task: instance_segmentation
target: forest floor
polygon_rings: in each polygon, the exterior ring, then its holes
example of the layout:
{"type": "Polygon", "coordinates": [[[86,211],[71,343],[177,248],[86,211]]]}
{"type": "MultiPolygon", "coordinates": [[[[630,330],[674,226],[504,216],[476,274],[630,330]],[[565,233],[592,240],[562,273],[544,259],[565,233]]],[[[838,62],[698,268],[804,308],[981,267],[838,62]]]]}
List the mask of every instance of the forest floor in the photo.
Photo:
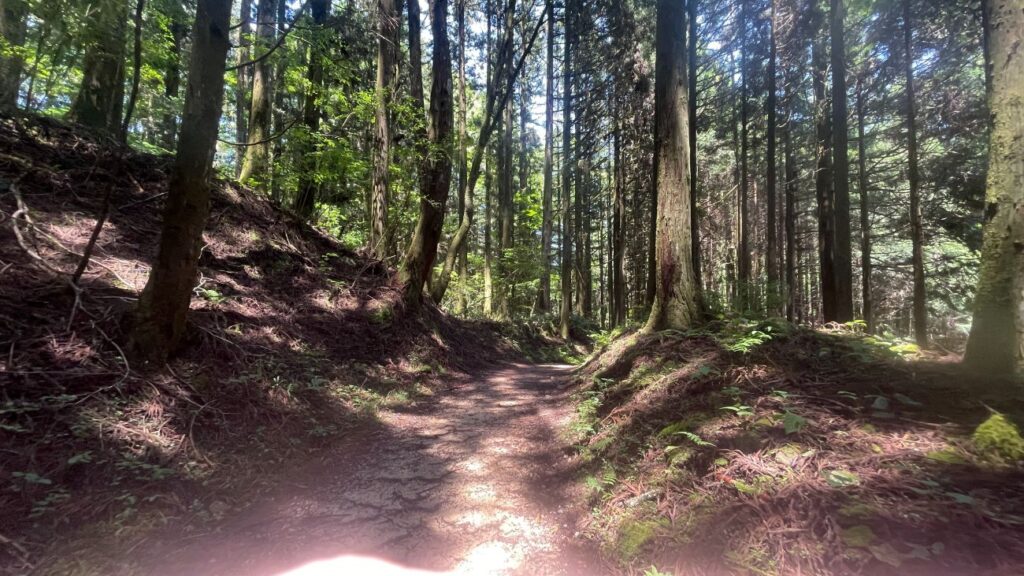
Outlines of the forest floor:
{"type": "Polygon", "coordinates": [[[784,322],[727,318],[695,330],[626,334],[608,344],[578,371],[576,434],[592,511],[580,529],[624,570],[650,570],[650,574],[848,575],[1018,575],[1024,572],[1024,443],[1014,423],[1024,423],[1024,387],[1018,380],[989,378],[970,373],[956,363],[957,358],[918,350],[916,346],[838,326],[815,330],[794,327],[784,322]]]}

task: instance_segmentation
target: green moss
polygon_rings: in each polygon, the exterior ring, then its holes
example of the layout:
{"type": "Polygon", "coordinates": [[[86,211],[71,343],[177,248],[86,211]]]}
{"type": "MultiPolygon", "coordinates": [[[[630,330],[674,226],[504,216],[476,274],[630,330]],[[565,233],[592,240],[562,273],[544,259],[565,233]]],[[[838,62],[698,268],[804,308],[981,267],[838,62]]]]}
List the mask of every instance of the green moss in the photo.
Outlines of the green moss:
{"type": "Polygon", "coordinates": [[[867,548],[871,546],[877,538],[871,528],[865,525],[857,525],[842,530],[840,536],[844,544],[849,547],[856,548],[867,548]]]}
{"type": "Polygon", "coordinates": [[[926,458],[931,460],[948,464],[964,464],[968,461],[958,452],[952,448],[943,448],[943,449],[931,451],[926,454],[926,458]]]}
{"type": "Polygon", "coordinates": [[[616,545],[616,549],[622,559],[629,560],[635,558],[644,545],[650,541],[659,526],[658,522],[650,521],[626,520],[620,525],[616,545]]]}
{"type": "Polygon", "coordinates": [[[980,456],[1011,462],[1024,460],[1024,440],[1021,436],[1017,427],[1002,414],[995,413],[977,427],[972,437],[975,448],[980,456]]]}

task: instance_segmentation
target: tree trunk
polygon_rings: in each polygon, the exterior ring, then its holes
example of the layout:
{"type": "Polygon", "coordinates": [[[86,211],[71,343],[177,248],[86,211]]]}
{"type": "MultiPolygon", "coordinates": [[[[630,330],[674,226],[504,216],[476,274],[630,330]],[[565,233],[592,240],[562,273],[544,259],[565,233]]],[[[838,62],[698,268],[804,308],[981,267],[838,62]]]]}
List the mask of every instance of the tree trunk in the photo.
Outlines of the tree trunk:
{"type": "Polygon", "coordinates": [[[115,135],[120,132],[123,110],[125,67],[125,46],[128,17],[128,4],[120,0],[97,0],[86,26],[86,50],[82,66],[82,80],[80,89],[70,109],[70,116],[74,121],[93,129],[115,135]]]}
{"type": "Polygon", "coordinates": [[[185,331],[187,313],[196,279],[203,232],[209,212],[209,188],[223,98],[225,65],[230,42],[229,35],[231,0],[198,0],[192,43],[192,56],[178,152],[171,175],[157,256],[136,311],[130,347],[136,357],[155,363],[161,362],[178,346],[185,331]]]}
{"type": "Polygon", "coordinates": [[[751,250],[750,243],[749,187],[749,168],[748,163],[749,147],[748,66],[748,0],[740,0],[740,22],[738,31],[741,36],[740,65],[741,90],[740,97],[740,129],[741,133],[739,199],[739,240],[737,257],[738,267],[738,283],[740,310],[745,312],[752,304],[751,250]]]}
{"type": "Polygon", "coordinates": [[[396,0],[377,0],[377,28],[378,36],[375,127],[370,224],[368,239],[369,249],[373,257],[383,259],[389,254],[388,237],[388,204],[390,200],[390,185],[389,170],[391,159],[391,141],[390,112],[396,74],[399,38],[399,14],[396,0]]]}
{"type": "Polygon", "coordinates": [[[852,252],[850,216],[847,95],[846,84],[846,66],[843,0],[831,0],[830,25],[831,35],[833,146],[835,242],[834,246],[835,286],[835,321],[846,322],[853,320],[852,252]]]}
{"type": "Polygon", "coordinates": [[[689,178],[689,142],[684,22],[685,14],[683,0],[658,0],[657,8],[655,83],[655,156],[658,168],[655,174],[658,195],[656,295],[646,329],[650,331],[665,329],[685,329],[699,319],[698,305],[699,289],[695,282],[691,248],[689,178]]]}
{"type": "Polygon", "coordinates": [[[324,60],[328,57],[323,30],[328,18],[330,6],[330,0],[310,0],[310,6],[314,24],[318,32],[314,37],[309,52],[309,61],[307,65],[307,77],[309,89],[305,95],[303,106],[303,120],[308,132],[308,142],[305,146],[305,153],[300,155],[302,166],[299,176],[298,191],[294,206],[295,212],[304,218],[309,218],[313,213],[320,186],[316,177],[317,165],[317,142],[321,116],[320,100],[324,82],[324,60]]]}
{"type": "Polygon", "coordinates": [[[136,0],[136,7],[133,22],[134,31],[133,44],[133,70],[131,88],[120,131],[121,142],[127,142],[130,124],[137,101],[141,77],[142,61],[142,41],[143,15],[145,7],[145,0],[136,0]]]}
{"type": "MultiPolygon", "coordinates": [[[[24,44],[26,33],[28,7],[25,0],[0,0],[0,35],[9,49],[20,49],[24,44]]],[[[15,53],[9,56],[0,57],[0,113],[8,113],[16,110],[24,63],[24,59],[15,53]]]]}
{"type": "Polygon", "coordinates": [[[834,189],[832,163],[832,128],[829,102],[826,89],[828,70],[824,38],[820,32],[823,28],[823,16],[817,3],[812,3],[812,17],[816,36],[812,43],[812,65],[813,87],[816,115],[816,142],[817,150],[816,173],[816,186],[818,229],[819,268],[822,314],[825,322],[833,322],[838,320],[837,293],[835,267],[835,228],[834,189]]]}
{"type": "MultiPolygon", "coordinates": [[[[550,16],[547,23],[546,54],[545,117],[544,167],[543,180],[541,252],[542,264],[542,272],[540,281],[539,310],[543,312],[550,310],[551,304],[551,254],[550,254],[553,230],[552,206],[553,186],[553,146],[554,84],[554,37],[555,33],[554,18],[550,16]]],[[[553,0],[546,0],[545,9],[549,15],[553,14],[553,0]]]]}
{"type": "Polygon", "coordinates": [[[450,189],[452,166],[452,136],[454,121],[454,113],[451,58],[447,24],[448,0],[433,0],[431,7],[431,30],[433,38],[432,77],[429,136],[431,153],[428,161],[424,163],[425,172],[422,183],[419,219],[404,261],[400,277],[404,287],[404,301],[413,311],[422,305],[425,285],[430,277],[442,231],[446,204],[450,189]]]}
{"type": "MultiPolygon", "coordinates": [[[[252,66],[243,66],[237,69],[237,83],[235,91],[235,102],[236,142],[246,142],[248,137],[248,121],[251,102],[249,97],[252,85],[252,66]]],[[[239,14],[240,18],[237,53],[237,63],[242,64],[250,61],[253,28],[252,17],[252,0],[241,0],[239,14]]],[[[240,175],[242,162],[237,162],[236,175],[240,175]]]]}
{"type": "Polygon", "coordinates": [[[1024,139],[1024,53],[1019,49],[1024,43],[1024,0],[1008,0],[991,4],[989,19],[989,51],[992,57],[992,87],[989,106],[992,116],[986,198],[985,224],[981,263],[974,309],[974,318],[964,360],[972,368],[990,373],[1024,372],[1024,302],[1021,295],[1024,290],[1024,258],[1020,249],[1024,242],[1024,147],[1020,146],[1024,139]]]}
{"type": "Polygon", "coordinates": [[[916,119],[916,101],[914,85],[911,9],[909,0],[903,0],[904,64],[906,83],[908,158],[908,175],[910,191],[910,210],[913,278],[913,324],[915,339],[919,345],[926,346],[928,341],[925,282],[923,263],[923,236],[922,213],[920,202],[920,180],[918,160],[918,149],[916,119]]]}
{"type": "Polygon", "coordinates": [[[700,212],[698,207],[699,193],[699,184],[697,160],[697,136],[698,86],[697,37],[698,0],[687,0],[687,37],[688,77],[689,133],[690,150],[689,163],[691,183],[691,223],[694,275],[697,286],[702,286],[702,260],[700,246],[700,233],[699,224],[700,212]]]}
{"type": "MultiPolygon", "coordinates": [[[[243,159],[239,177],[240,182],[251,185],[263,192],[269,192],[269,167],[271,145],[270,136],[272,113],[271,99],[272,79],[272,60],[267,57],[251,66],[253,78],[246,145],[243,151],[243,159]]],[[[259,58],[273,47],[275,36],[275,11],[277,0],[259,0],[257,8],[257,39],[255,43],[254,57],[259,58]]]]}
{"type": "Polygon", "coordinates": [[[861,249],[862,271],[862,314],[868,333],[874,333],[875,329],[873,309],[873,299],[871,293],[872,264],[871,259],[871,240],[869,191],[867,173],[864,99],[862,81],[858,78],[856,90],[856,105],[858,140],[858,184],[860,199],[861,249]]]}
{"type": "Polygon", "coordinates": [[[767,175],[766,179],[767,213],[766,248],[767,308],[769,315],[777,315],[780,307],[776,225],[777,171],[777,121],[776,117],[777,99],[776,71],[777,65],[777,29],[775,0],[771,2],[769,25],[770,37],[768,71],[768,89],[766,106],[767,120],[767,175]]]}
{"type": "Polygon", "coordinates": [[[572,245],[571,218],[572,167],[572,78],[573,11],[575,7],[575,0],[565,0],[564,16],[563,83],[562,155],[561,194],[561,244],[560,281],[561,292],[560,319],[560,334],[563,339],[570,338],[572,297],[572,260],[573,256],[572,245]]]}
{"type": "MultiPolygon", "coordinates": [[[[460,222],[467,218],[467,212],[473,204],[473,190],[467,190],[467,184],[468,171],[467,164],[467,105],[466,82],[466,0],[457,0],[456,15],[458,30],[459,51],[458,92],[459,103],[458,122],[458,206],[460,222]]],[[[458,273],[460,284],[456,308],[457,313],[464,315],[467,309],[468,291],[467,285],[468,273],[468,242],[464,242],[459,250],[453,250],[454,255],[458,258],[458,273]]]]}

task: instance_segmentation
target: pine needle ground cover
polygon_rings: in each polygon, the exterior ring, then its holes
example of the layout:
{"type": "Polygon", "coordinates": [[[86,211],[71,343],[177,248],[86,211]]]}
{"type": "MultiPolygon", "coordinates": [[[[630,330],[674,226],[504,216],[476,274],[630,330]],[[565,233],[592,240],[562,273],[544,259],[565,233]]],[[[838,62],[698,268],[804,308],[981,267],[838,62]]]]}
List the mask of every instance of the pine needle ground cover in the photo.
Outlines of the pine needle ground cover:
{"type": "Polygon", "coordinates": [[[569,432],[576,435],[592,512],[582,531],[600,543],[613,562],[653,574],[1012,574],[1024,563],[1024,496],[1021,492],[1021,437],[1013,422],[1022,422],[1024,399],[1019,383],[974,377],[954,365],[920,357],[914,348],[838,329],[827,333],[789,327],[783,323],[733,321],[701,331],[622,335],[593,357],[579,373],[577,418],[569,432]]]}

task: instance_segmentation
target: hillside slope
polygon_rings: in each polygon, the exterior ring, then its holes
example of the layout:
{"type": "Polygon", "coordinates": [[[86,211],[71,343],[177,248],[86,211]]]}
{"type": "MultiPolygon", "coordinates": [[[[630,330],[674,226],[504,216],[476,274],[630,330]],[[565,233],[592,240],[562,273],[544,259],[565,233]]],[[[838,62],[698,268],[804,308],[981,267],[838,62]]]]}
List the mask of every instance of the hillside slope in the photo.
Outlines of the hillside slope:
{"type": "Polygon", "coordinates": [[[583,530],[624,566],[645,569],[653,565],[676,576],[714,574],[931,575],[1024,573],[1024,442],[1010,422],[1024,422],[1024,390],[1018,381],[977,378],[953,364],[915,360],[912,347],[844,330],[830,333],[794,328],[784,323],[731,321],[688,333],[628,334],[613,342],[581,370],[577,418],[578,450],[590,469],[584,480],[591,493],[592,516],[583,530]]]}
{"type": "Polygon", "coordinates": [[[518,355],[515,345],[492,324],[459,322],[433,309],[416,318],[402,315],[398,289],[385,265],[366,259],[244,189],[220,180],[216,185],[200,265],[202,277],[193,298],[187,347],[165,367],[138,368],[121,351],[135,298],[144,285],[157,240],[170,159],[122,150],[51,119],[0,120],[0,446],[0,566],[19,573],[51,554],[54,544],[123,532],[127,545],[147,527],[159,527],[170,517],[217,519],[271,482],[282,464],[372,426],[377,407],[412,403],[485,360],[518,355]],[[77,290],[70,282],[100,213],[109,212],[77,290]]]}

